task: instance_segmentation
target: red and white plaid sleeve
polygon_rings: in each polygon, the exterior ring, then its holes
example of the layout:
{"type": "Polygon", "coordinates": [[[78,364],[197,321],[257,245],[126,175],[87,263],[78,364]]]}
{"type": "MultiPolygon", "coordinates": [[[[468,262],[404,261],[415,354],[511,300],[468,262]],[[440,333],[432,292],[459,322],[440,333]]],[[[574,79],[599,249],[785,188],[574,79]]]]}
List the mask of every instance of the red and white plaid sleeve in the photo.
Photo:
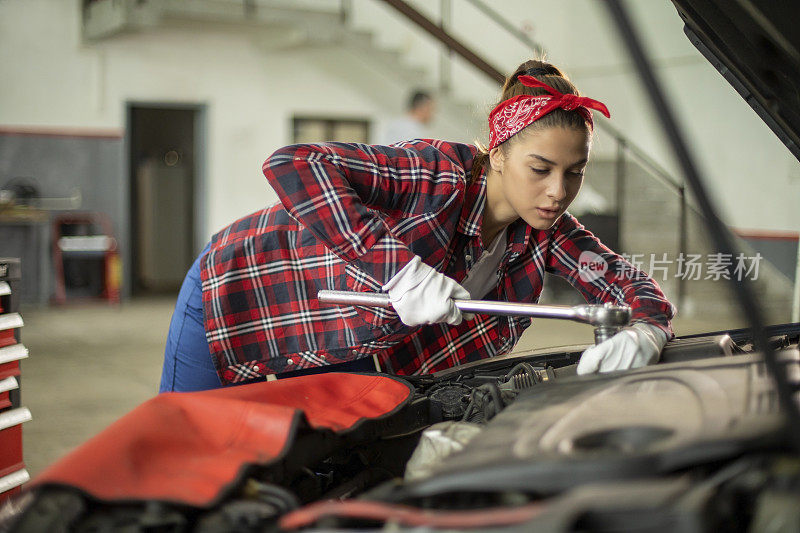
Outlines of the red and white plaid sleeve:
{"type": "Polygon", "coordinates": [[[668,339],[675,336],[670,322],[675,313],[675,308],[667,299],[656,281],[604,245],[569,213],[565,213],[556,225],[550,244],[546,267],[547,271],[565,278],[577,289],[581,292],[589,303],[612,303],[630,306],[632,311],[632,322],[643,322],[657,326],[665,332],[668,339]],[[585,264],[593,261],[600,264],[603,268],[595,269],[581,269],[581,262],[585,264]]]}
{"type": "Polygon", "coordinates": [[[419,143],[411,149],[395,147],[340,143],[290,145],[275,152],[263,165],[264,174],[288,213],[318,238],[332,252],[345,261],[352,263],[383,286],[414,257],[414,253],[394,234],[382,218],[382,214],[398,218],[424,215],[425,203],[418,200],[428,195],[451,195],[453,187],[442,187],[442,170],[452,168],[452,163],[442,151],[427,143],[419,143]]]}

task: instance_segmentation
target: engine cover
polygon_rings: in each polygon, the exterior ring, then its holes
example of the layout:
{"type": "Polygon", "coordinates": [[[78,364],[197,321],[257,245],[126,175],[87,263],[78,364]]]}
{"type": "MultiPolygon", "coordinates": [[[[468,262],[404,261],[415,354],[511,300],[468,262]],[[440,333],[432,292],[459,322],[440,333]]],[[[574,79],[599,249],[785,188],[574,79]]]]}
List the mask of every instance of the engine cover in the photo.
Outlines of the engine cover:
{"type": "MultiPolygon", "coordinates": [[[[615,375],[577,376],[541,384],[520,394],[516,401],[496,416],[463,450],[448,457],[432,471],[431,477],[415,485],[410,491],[418,497],[457,491],[520,490],[551,494],[589,482],[649,477],[712,461],[731,458],[744,451],[772,447],[779,443],[783,418],[778,409],[777,395],[760,354],[749,354],[648,367],[615,375]]],[[[796,348],[779,352],[780,361],[789,366],[794,380],[800,375],[798,361],[800,354],[796,348]]]]}

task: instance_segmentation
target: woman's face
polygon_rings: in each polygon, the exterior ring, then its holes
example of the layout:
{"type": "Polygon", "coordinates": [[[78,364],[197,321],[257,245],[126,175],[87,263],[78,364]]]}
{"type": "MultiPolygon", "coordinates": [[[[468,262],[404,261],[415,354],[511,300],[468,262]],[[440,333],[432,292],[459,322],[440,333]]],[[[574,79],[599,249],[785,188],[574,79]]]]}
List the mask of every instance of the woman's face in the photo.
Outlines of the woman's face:
{"type": "Polygon", "coordinates": [[[508,222],[521,218],[535,229],[544,230],[551,228],[575,198],[581,187],[590,149],[591,139],[588,131],[571,128],[551,127],[544,129],[524,132],[522,137],[512,142],[504,152],[499,147],[490,151],[490,162],[493,176],[487,186],[489,190],[487,199],[496,219],[508,222]]]}

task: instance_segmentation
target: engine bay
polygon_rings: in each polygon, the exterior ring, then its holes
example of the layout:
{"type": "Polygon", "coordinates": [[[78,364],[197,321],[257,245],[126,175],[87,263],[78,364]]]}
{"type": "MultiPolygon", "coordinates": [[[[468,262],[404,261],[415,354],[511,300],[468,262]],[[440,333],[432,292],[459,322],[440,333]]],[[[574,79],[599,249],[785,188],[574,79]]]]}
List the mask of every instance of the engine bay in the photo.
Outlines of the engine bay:
{"type": "MultiPolygon", "coordinates": [[[[623,524],[637,524],[656,529],[683,522],[696,524],[699,530],[753,531],[776,513],[788,524],[798,524],[800,512],[795,504],[800,488],[800,462],[788,453],[782,415],[771,379],[746,329],[674,339],[664,350],[660,364],[621,373],[575,376],[575,364],[583,347],[502,357],[466,365],[433,375],[399,377],[414,389],[409,403],[386,419],[362,426],[345,436],[316,431],[299,434],[289,454],[267,466],[252,466],[211,508],[197,508],[160,501],[117,503],[102,502],[67,488],[47,487],[18,500],[14,509],[3,507],[2,526],[13,531],[71,530],[186,531],[280,531],[304,529],[386,529],[427,526],[431,528],[527,530],[539,523],[560,530],[612,530],[623,524]]],[[[794,382],[800,381],[799,326],[772,326],[769,339],[794,382]]]]}

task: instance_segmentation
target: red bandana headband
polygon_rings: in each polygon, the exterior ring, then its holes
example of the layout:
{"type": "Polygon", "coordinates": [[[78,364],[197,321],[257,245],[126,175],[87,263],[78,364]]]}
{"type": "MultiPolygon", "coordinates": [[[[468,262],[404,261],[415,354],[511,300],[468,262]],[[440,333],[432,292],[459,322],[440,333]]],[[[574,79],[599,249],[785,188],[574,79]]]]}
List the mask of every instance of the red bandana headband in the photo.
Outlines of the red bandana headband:
{"type": "Polygon", "coordinates": [[[604,104],[596,100],[571,94],[563,94],[532,76],[522,75],[517,78],[522,84],[528,87],[540,87],[546,90],[550,95],[533,96],[529,95],[518,95],[502,102],[493,109],[489,116],[490,140],[490,149],[494,148],[521,130],[555,109],[577,110],[593,128],[593,122],[590,109],[597,110],[610,119],[610,113],[604,104]]]}

